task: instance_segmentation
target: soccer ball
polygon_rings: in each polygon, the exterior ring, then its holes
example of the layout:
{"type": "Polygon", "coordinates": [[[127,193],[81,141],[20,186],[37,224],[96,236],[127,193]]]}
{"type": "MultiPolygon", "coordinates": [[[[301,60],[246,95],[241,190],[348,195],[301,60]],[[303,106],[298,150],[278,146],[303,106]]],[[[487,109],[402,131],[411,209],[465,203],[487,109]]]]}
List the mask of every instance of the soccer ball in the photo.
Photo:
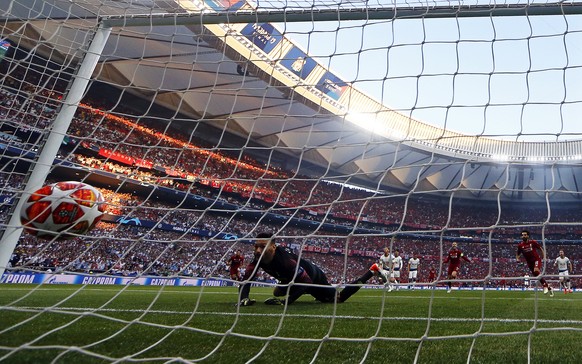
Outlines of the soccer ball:
{"type": "Polygon", "coordinates": [[[64,240],[88,233],[101,219],[105,211],[105,203],[103,195],[95,188],[85,183],[73,181],[67,181],[47,185],[35,191],[27,199],[20,212],[21,222],[25,231],[39,238],[64,240]]]}

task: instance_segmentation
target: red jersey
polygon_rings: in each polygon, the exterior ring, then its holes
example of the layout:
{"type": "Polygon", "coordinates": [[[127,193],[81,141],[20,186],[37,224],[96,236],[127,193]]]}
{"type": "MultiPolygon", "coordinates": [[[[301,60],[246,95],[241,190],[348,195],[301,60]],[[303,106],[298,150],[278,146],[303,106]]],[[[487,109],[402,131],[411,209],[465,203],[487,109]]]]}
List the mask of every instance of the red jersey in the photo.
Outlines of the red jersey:
{"type": "Polygon", "coordinates": [[[461,259],[463,259],[468,262],[470,262],[470,261],[459,248],[452,248],[448,253],[447,257],[445,258],[444,263],[450,262],[448,263],[453,266],[459,266],[461,261],[461,259]]]}
{"type": "Polygon", "coordinates": [[[432,267],[429,271],[428,279],[430,283],[436,279],[436,270],[433,268],[432,267]]]}
{"type": "Polygon", "coordinates": [[[230,265],[230,270],[231,274],[234,274],[238,272],[238,270],[243,263],[244,261],[244,256],[235,254],[236,255],[231,256],[228,262],[230,265]]]}
{"type": "Polygon", "coordinates": [[[519,242],[517,250],[517,255],[521,254],[528,263],[532,263],[542,259],[541,258],[537,250],[542,251],[542,247],[537,241],[533,240],[529,240],[526,242],[519,242]]]}

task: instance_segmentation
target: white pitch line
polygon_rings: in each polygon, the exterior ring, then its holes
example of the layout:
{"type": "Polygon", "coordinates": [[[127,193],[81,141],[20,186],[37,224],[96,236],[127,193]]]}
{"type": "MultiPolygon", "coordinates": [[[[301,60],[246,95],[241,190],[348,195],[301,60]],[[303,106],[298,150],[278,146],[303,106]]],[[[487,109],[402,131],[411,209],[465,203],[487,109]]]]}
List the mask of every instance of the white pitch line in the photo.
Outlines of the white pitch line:
{"type": "MultiPolygon", "coordinates": [[[[332,318],[341,319],[361,319],[391,321],[423,321],[446,322],[486,322],[509,323],[515,323],[532,322],[558,324],[563,324],[582,325],[582,320],[567,320],[527,319],[495,318],[466,318],[444,317],[439,318],[417,317],[389,317],[367,316],[339,315],[314,315],[286,313],[285,317],[304,318],[315,318],[328,319],[332,318]]],[[[98,308],[66,307],[55,307],[47,309],[47,307],[19,306],[20,307],[6,306],[0,306],[0,310],[4,310],[19,311],[17,309],[34,311],[57,312],[59,311],[98,312],[131,313],[143,313],[145,310],[133,309],[116,309],[98,308]]],[[[263,317],[267,316],[280,318],[281,314],[277,313],[269,314],[270,313],[218,312],[198,311],[193,314],[198,315],[242,316],[258,316],[263,317]]],[[[158,314],[183,315],[193,315],[192,311],[149,310],[148,310],[147,313],[158,314]]]]}

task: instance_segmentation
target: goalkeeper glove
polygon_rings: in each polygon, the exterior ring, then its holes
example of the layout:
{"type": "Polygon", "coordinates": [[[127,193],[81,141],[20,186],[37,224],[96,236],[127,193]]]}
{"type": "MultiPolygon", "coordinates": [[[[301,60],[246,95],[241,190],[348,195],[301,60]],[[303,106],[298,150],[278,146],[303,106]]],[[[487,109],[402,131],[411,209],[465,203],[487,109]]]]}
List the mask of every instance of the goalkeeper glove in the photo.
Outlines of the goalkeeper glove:
{"type": "Polygon", "coordinates": [[[256,302],[256,300],[247,298],[243,299],[236,305],[241,306],[251,306],[255,304],[256,302]]]}
{"type": "Polygon", "coordinates": [[[274,297],[266,300],[263,302],[267,305],[285,305],[285,300],[282,300],[278,298],[274,297]]]}

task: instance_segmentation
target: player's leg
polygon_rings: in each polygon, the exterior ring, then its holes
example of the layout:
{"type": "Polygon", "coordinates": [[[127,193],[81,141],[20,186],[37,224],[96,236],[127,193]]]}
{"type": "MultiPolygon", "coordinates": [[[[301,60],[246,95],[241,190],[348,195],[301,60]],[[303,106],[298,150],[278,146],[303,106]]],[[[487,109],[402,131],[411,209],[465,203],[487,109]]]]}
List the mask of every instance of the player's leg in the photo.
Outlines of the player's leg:
{"type": "Polygon", "coordinates": [[[276,297],[282,297],[287,295],[289,287],[287,286],[275,286],[273,290],[273,295],[276,297]]]}
{"type": "Polygon", "coordinates": [[[569,272],[565,271],[567,272],[563,272],[564,284],[564,288],[566,293],[572,293],[571,285],[571,281],[569,277],[569,272]]]}
{"type": "Polygon", "coordinates": [[[375,263],[368,269],[371,271],[380,278],[381,282],[385,284],[388,282],[388,276],[387,272],[376,263],[375,263]]]}
{"type": "Polygon", "coordinates": [[[415,282],[414,275],[412,271],[409,272],[408,283],[408,289],[412,290],[414,286],[413,285],[415,282]]]}
{"type": "MultiPolygon", "coordinates": [[[[548,287],[547,282],[544,278],[540,278],[539,281],[541,283],[544,290],[544,294],[547,294],[548,292],[548,287]]],[[[536,278],[540,275],[540,271],[537,269],[533,269],[532,271],[532,275],[535,279],[536,278]]]]}
{"type": "Polygon", "coordinates": [[[457,269],[455,268],[450,268],[448,273],[447,292],[448,293],[450,293],[452,290],[452,283],[453,279],[456,279],[457,275],[457,269]]]}
{"type": "MultiPolygon", "coordinates": [[[[554,295],[552,288],[551,288],[546,280],[543,277],[539,279],[539,281],[542,285],[544,294],[548,294],[548,292],[552,298],[554,295]]],[[[540,269],[539,268],[541,265],[541,259],[540,261],[536,261],[533,267],[531,270],[534,277],[538,277],[541,273],[540,269]]]]}
{"type": "Polygon", "coordinates": [[[361,285],[365,283],[374,276],[374,272],[371,266],[370,270],[366,271],[363,275],[359,277],[347,285],[339,294],[338,298],[338,302],[344,302],[361,288],[361,285]]]}
{"type": "Polygon", "coordinates": [[[394,277],[394,272],[390,272],[389,285],[389,287],[388,292],[392,292],[394,289],[395,278],[394,277]]]}
{"type": "Polygon", "coordinates": [[[335,287],[331,286],[327,287],[318,286],[309,288],[307,292],[313,296],[317,300],[324,303],[334,303],[337,297],[338,302],[340,302],[340,298],[337,291],[335,287]]]}
{"type": "Polygon", "coordinates": [[[397,290],[401,287],[399,287],[400,279],[400,273],[399,271],[395,271],[394,274],[394,281],[396,290],[397,290]]]}

